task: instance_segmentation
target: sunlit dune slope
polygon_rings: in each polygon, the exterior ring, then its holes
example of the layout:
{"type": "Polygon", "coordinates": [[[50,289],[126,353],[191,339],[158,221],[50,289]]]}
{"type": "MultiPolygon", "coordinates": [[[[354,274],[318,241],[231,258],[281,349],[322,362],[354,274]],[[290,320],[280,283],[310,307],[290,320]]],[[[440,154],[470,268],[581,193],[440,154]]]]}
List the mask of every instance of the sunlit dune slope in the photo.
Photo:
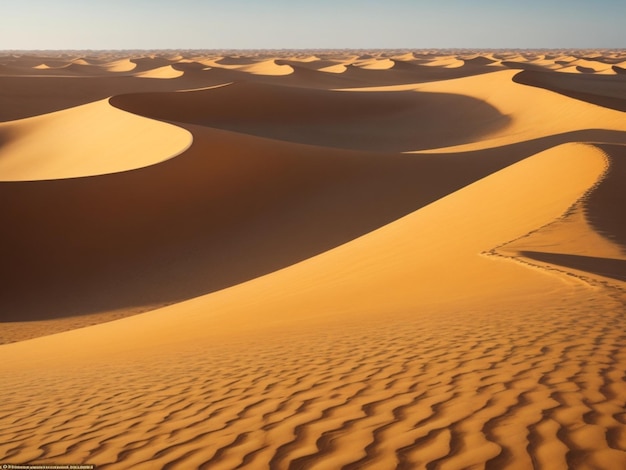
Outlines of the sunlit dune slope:
{"type": "Polygon", "coordinates": [[[204,62],[211,67],[223,68],[245,72],[255,75],[264,75],[275,76],[288,75],[292,73],[294,69],[289,65],[280,61],[274,59],[262,60],[252,60],[249,58],[230,58],[228,57],[220,59],[204,62]]]}
{"type": "MultiPolygon", "coordinates": [[[[442,152],[471,150],[508,145],[545,137],[557,137],[552,145],[580,139],[564,138],[558,141],[558,136],[566,133],[592,129],[626,131],[626,122],[623,118],[623,113],[580,100],[572,99],[554,92],[531,86],[515,83],[519,77],[532,72],[503,71],[475,77],[416,85],[414,89],[420,92],[430,92],[464,94],[473,98],[483,100],[508,118],[507,125],[483,139],[470,144],[441,150],[442,152]]],[[[608,137],[604,136],[582,138],[586,140],[603,141],[608,137]]],[[[623,142],[623,136],[617,135],[613,142],[623,142]]],[[[388,89],[392,92],[410,87],[408,86],[388,89]]],[[[619,98],[612,97],[614,103],[619,103],[619,98]]],[[[542,75],[559,75],[556,73],[547,73],[542,75]]],[[[384,89],[374,88],[378,93],[384,89]]]]}
{"type": "Polygon", "coordinates": [[[158,67],[154,69],[144,71],[134,74],[134,76],[144,78],[149,78],[168,79],[177,78],[183,76],[185,72],[178,70],[174,69],[170,64],[166,66],[158,67]]]}
{"type": "Polygon", "coordinates": [[[178,127],[134,115],[114,108],[105,100],[51,114],[0,124],[0,181],[39,180],[78,177],[117,172],[150,165],[172,157],[185,150],[192,143],[190,133],[178,127]]]}

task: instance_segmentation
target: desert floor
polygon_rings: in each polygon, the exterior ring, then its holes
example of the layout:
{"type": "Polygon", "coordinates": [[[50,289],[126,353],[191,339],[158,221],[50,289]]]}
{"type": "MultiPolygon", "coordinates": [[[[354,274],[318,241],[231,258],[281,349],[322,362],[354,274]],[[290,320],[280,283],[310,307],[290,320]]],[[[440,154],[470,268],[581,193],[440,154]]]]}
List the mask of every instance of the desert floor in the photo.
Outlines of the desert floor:
{"type": "Polygon", "coordinates": [[[128,52],[0,52],[0,464],[95,464],[100,469],[390,469],[397,468],[460,469],[626,469],[626,51],[388,51],[128,52]]]}

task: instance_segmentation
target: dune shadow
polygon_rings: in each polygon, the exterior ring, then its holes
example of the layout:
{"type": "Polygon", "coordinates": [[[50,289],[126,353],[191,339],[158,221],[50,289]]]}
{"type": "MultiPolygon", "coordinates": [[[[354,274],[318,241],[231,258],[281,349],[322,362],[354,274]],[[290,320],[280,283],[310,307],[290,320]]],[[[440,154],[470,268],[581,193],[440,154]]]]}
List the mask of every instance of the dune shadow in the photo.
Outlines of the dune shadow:
{"type": "Polygon", "coordinates": [[[521,251],[520,255],[533,260],[561,266],[591,273],[615,279],[622,281],[626,281],[626,260],[578,255],[530,251],[521,251]]]}
{"type": "Polygon", "coordinates": [[[334,91],[306,89],[259,83],[241,82],[220,88],[182,93],[145,93],[117,96],[111,99],[111,104],[124,110],[163,120],[200,125],[296,143],[365,151],[386,152],[397,152],[451,146],[474,141],[489,133],[500,130],[510,123],[510,119],[484,101],[461,95],[442,93],[422,93],[413,91],[383,92],[334,91]]]}
{"type": "MultiPolygon", "coordinates": [[[[0,122],[26,118],[62,110],[125,93],[153,91],[158,92],[170,92],[179,89],[185,89],[216,85],[228,82],[230,77],[222,73],[200,74],[196,72],[185,74],[178,78],[167,80],[136,77],[130,75],[81,77],[80,75],[72,76],[52,76],[0,77],[0,122]]],[[[132,74],[142,73],[145,67],[137,68],[132,74]]]]}
{"type": "Polygon", "coordinates": [[[578,74],[569,74],[554,72],[544,72],[533,70],[525,70],[512,77],[515,83],[546,89],[575,99],[618,111],[626,112],[626,83],[621,76],[611,76],[592,73],[578,74]],[[605,89],[617,89],[623,98],[614,93],[605,95],[605,89]]]}
{"type": "Polygon", "coordinates": [[[577,67],[576,65],[576,70],[582,73],[586,73],[591,74],[596,73],[596,70],[590,67],[587,67],[578,65],[577,67]]]}
{"type": "Polygon", "coordinates": [[[503,61],[501,64],[511,69],[527,70],[544,72],[549,69],[540,65],[535,64],[531,63],[527,63],[511,61],[503,61]]]}
{"type": "Polygon", "coordinates": [[[617,74],[626,74],[626,68],[625,68],[615,65],[612,66],[613,71],[617,74]]]}
{"type": "Polygon", "coordinates": [[[585,202],[586,215],[587,219],[597,232],[621,247],[622,251],[626,254],[626,219],[624,215],[624,203],[626,199],[626,187],[623,182],[626,175],[626,145],[605,144],[597,145],[610,157],[610,165],[602,181],[589,195],[585,202]]]}

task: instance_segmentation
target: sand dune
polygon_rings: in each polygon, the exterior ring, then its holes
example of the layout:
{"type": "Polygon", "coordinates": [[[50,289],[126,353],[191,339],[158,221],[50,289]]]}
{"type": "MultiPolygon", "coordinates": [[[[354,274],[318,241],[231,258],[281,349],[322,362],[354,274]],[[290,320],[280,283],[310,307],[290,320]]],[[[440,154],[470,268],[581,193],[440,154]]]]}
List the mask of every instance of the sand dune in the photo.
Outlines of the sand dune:
{"type": "Polygon", "coordinates": [[[0,122],[35,116],[65,109],[105,99],[118,94],[146,91],[171,91],[200,88],[230,82],[233,77],[216,74],[204,75],[175,70],[177,77],[171,80],[162,79],[168,69],[149,68],[143,72],[159,76],[132,76],[142,73],[134,70],[128,74],[114,74],[104,73],[87,78],[79,76],[14,76],[0,77],[3,85],[3,92],[0,96],[0,122]]]}
{"type": "Polygon", "coordinates": [[[508,118],[501,115],[493,108],[469,97],[454,94],[405,92],[389,93],[348,93],[242,82],[227,86],[194,92],[165,94],[161,93],[128,95],[112,100],[113,104],[129,111],[167,120],[197,124],[271,138],[309,144],[369,151],[407,151],[420,146],[429,148],[475,140],[507,125],[508,118]]]}
{"type": "Polygon", "coordinates": [[[260,62],[254,64],[242,66],[236,69],[253,74],[264,75],[277,76],[288,75],[293,73],[293,68],[290,66],[285,64],[283,65],[278,64],[275,60],[269,60],[260,62]]]}
{"type": "Polygon", "coordinates": [[[132,62],[130,59],[126,58],[127,59],[122,59],[111,61],[101,65],[101,67],[109,71],[114,72],[128,72],[134,70],[137,66],[137,64],[132,62]]]}
{"type": "Polygon", "coordinates": [[[494,59],[480,55],[478,55],[478,56],[466,59],[462,59],[466,66],[467,65],[473,65],[484,66],[493,64],[499,62],[495,59],[494,59]]]}
{"type": "MultiPolygon", "coordinates": [[[[73,180],[1,186],[4,201],[22,199],[21,212],[11,212],[11,205],[4,206],[3,215],[8,224],[24,228],[3,234],[3,244],[16,248],[4,261],[16,274],[3,285],[3,304],[4,320],[52,318],[64,313],[93,313],[123,309],[135,311],[220,289],[301,260],[356,237],[405,214],[512,162],[509,158],[501,156],[484,157],[480,162],[462,155],[449,158],[370,154],[290,144],[186,125],[195,138],[191,147],[177,158],[133,172],[100,177],[96,180],[73,180]],[[24,293],[36,287],[38,296],[24,300],[24,293]],[[68,297],[62,293],[79,286],[79,291],[68,297]],[[443,173],[448,175],[446,184],[437,183],[443,173]],[[108,250],[91,250],[96,246],[108,246],[108,250]],[[223,255],[230,252],[241,255],[235,258],[223,255]],[[244,234],[256,233],[252,242],[244,234]],[[451,163],[458,169],[449,175],[451,163]],[[109,288],[117,292],[115,296],[108,295],[109,288]],[[309,209],[301,213],[299,205],[309,209]]],[[[151,99],[147,101],[159,111],[165,108],[151,99]]]]}
{"type": "Polygon", "coordinates": [[[574,75],[556,74],[550,74],[532,73],[528,71],[515,76],[515,82],[542,88],[597,105],[620,111],[626,110],[626,84],[621,77],[598,76],[589,74],[574,75]]]}
{"type": "MultiPolygon", "coordinates": [[[[596,106],[602,99],[612,108],[616,109],[621,106],[621,95],[623,87],[621,83],[599,79],[608,77],[594,77],[593,81],[579,81],[573,77],[551,72],[538,72],[509,70],[496,72],[491,74],[419,85],[412,88],[422,92],[455,93],[468,95],[474,98],[483,100],[497,110],[502,115],[507,116],[507,124],[481,141],[440,151],[465,151],[489,147],[493,147],[576,131],[594,129],[626,131],[626,125],[622,113],[596,106]],[[553,83],[573,90],[595,81],[597,94],[591,94],[592,88],[587,88],[588,100],[575,100],[553,93],[553,83]],[[553,81],[544,78],[553,74],[559,76],[553,81]],[[519,86],[532,84],[536,87],[519,86]],[[539,88],[545,88],[551,91],[545,91],[539,88]],[[607,85],[605,90],[601,84],[607,85]]],[[[616,141],[621,142],[622,137],[618,135],[616,141]]],[[[554,91],[561,91],[556,85],[554,91]]],[[[606,137],[599,137],[600,141],[606,137]]]]}
{"type": "Polygon", "coordinates": [[[229,66],[239,66],[252,65],[258,62],[255,58],[247,57],[239,57],[227,56],[216,60],[215,63],[222,65],[229,66]]]}
{"type": "Polygon", "coordinates": [[[168,58],[164,57],[155,57],[145,56],[143,57],[131,58],[130,61],[136,64],[135,72],[141,72],[158,68],[163,67],[177,62],[173,61],[168,58]]]}
{"type": "Polygon", "coordinates": [[[5,274],[0,285],[0,463],[92,463],[101,468],[346,468],[578,468],[613,469],[626,467],[626,318],[626,223],[623,212],[626,153],[625,88],[619,70],[626,57],[618,51],[306,51],[274,57],[268,52],[180,51],[159,53],[35,53],[0,57],[0,178],[0,246],[5,274]],[[66,66],[67,77],[52,68],[66,66]]]}
{"type": "Polygon", "coordinates": [[[358,61],[353,63],[353,65],[357,66],[363,69],[372,70],[385,70],[393,67],[396,63],[392,60],[387,58],[385,59],[379,59],[371,58],[369,59],[362,59],[358,61]]]}
{"type": "Polygon", "coordinates": [[[341,64],[337,64],[335,65],[331,65],[324,67],[319,68],[318,70],[321,71],[331,73],[344,73],[347,69],[346,65],[341,64]]]}
{"type": "Polygon", "coordinates": [[[167,79],[178,78],[184,75],[184,71],[174,69],[170,64],[166,66],[158,67],[154,69],[148,70],[134,74],[137,77],[148,78],[167,79]]]}
{"type": "Polygon", "coordinates": [[[316,58],[312,60],[303,61],[299,60],[276,60],[276,63],[280,65],[284,64],[289,65],[293,67],[306,68],[314,70],[323,70],[335,67],[342,68],[345,72],[345,61],[329,60],[324,60],[316,58]]]}
{"type": "Polygon", "coordinates": [[[438,67],[454,68],[463,66],[465,63],[465,61],[460,59],[455,56],[446,56],[442,57],[437,57],[427,61],[423,61],[423,65],[438,67]]]}
{"type": "Polygon", "coordinates": [[[157,163],[180,153],[191,144],[190,134],[179,128],[159,122],[146,120],[114,108],[105,100],[75,108],[32,118],[0,124],[0,181],[42,180],[72,178],[124,171],[157,163]]]}

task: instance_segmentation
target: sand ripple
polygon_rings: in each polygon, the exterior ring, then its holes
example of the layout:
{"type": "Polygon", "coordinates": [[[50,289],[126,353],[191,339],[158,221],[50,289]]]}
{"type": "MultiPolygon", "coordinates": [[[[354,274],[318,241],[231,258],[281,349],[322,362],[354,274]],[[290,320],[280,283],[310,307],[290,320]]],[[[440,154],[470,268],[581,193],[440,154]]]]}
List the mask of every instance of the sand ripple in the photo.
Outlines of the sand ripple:
{"type": "Polygon", "coordinates": [[[493,312],[492,316],[476,314],[475,321],[467,322],[467,312],[385,325],[381,322],[309,334],[299,331],[277,341],[269,339],[217,348],[209,345],[182,352],[178,356],[158,355],[147,361],[131,361],[125,365],[100,363],[70,371],[56,371],[36,377],[19,374],[3,379],[3,386],[15,392],[0,405],[2,427],[0,451],[4,461],[91,462],[102,468],[462,468],[477,465],[494,468],[617,468],[626,464],[626,396],[623,305],[613,299],[607,311],[604,295],[597,292],[583,304],[564,299],[560,306],[520,318],[515,310],[493,312]],[[604,308],[603,323],[582,313],[595,308],[604,308]]]}

